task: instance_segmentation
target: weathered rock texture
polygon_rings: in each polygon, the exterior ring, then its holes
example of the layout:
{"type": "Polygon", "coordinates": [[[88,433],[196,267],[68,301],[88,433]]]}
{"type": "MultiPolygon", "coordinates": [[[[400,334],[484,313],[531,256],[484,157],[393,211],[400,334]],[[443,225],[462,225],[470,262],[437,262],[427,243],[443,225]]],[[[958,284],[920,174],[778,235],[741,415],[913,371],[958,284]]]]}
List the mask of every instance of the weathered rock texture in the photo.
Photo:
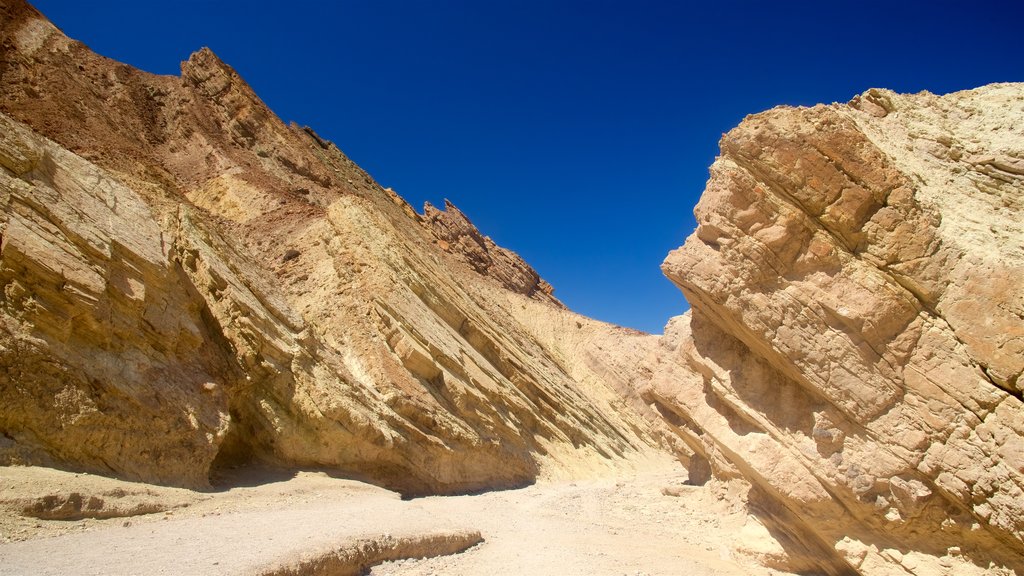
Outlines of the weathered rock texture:
{"type": "Polygon", "coordinates": [[[847,105],[776,109],[747,119],[726,137],[697,212],[699,228],[663,265],[694,307],[657,338],[589,320],[564,309],[533,268],[480,233],[453,205],[418,213],[308,128],[282,124],[231,68],[204,49],[183,63],[180,77],[150,75],[96,55],[65,36],[21,0],[0,2],[0,463],[45,463],[170,485],[203,486],[219,468],[254,459],[282,465],[324,467],[412,493],[442,493],[525,484],[540,475],[613,467],[656,446],[676,452],[696,483],[715,476],[749,488],[752,539],[776,539],[742,549],[765,563],[793,571],[880,574],[1024,573],[1024,156],[1024,85],[997,85],[942,97],[871,90],[847,105]]]}
{"type": "Polygon", "coordinates": [[[19,0],[0,1],[0,235],[0,462],[53,464],[164,484],[204,486],[216,468],[252,459],[293,466],[326,467],[412,493],[443,493],[530,483],[542,470],[614,465],[656,444],[660,421],[630,391],[630,376],[617,352],[596,348],[609,340],[647,346],[655,337],[633,334],[565,312],[540,277],[518,257],[485,238],[454,208],[421,216],[309,129],[281,123],[231,68],[205,48],[183,63],[181,77],[151,75],[93,54],[19,0]]]}
{"type": "Polygon", "coordinates": [[[846,105],[776,109],[750,117],[724,137],[704,195],[695,211],[700,226],[682,247],[669,255],[662,268],[692,303],[692,314],[673,319],[654,361],[654,375],[645,396],[656,404],[689,447],[684,455],[694,473],[743,478],[751,484],[750,502],[789,552],[788,568],[874,574],[952,574],[1024,572],[1024,409],[1021,392],[1024,363],[1024,84],[1004,84],[943,96],[870,90],[846,105]]]}
{"type": "Polygon", "coordinates": [[[495,244],[489,237],[483,236],[462,212],[446,199],[444,211],[437,209],[429,203],[425,203],[423,219],[437,237],[437,244],[441,249],[458,255],[478,272],[497,280],[510,290],[543,301],[547,301],[561,306],[560,302],[553,297],[553,287],[542,279],[531,267],[516,254],[495,244]]]}

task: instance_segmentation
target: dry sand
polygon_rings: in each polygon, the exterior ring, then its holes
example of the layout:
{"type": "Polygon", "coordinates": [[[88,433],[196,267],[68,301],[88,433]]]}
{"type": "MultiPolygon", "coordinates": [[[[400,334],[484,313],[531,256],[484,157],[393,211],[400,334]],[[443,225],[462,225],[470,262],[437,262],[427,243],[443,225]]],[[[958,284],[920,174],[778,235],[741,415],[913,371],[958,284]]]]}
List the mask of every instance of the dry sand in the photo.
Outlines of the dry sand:
{"type": "Polygon", "coordinates": [[[209,494],[156,487],[40,468],[0,468],[0,539],[0,574],[253,574],[328,573],[323,558],[341,558],[334,573],[357,572],[370,560],[397,557],[464,548],[484,539],[461,553],[386,562],[371,568],[375,576],[511,574],[610,575],[729,575],[774,573],[736,556],[731,546],[749,520],[725,485],[683,486],[684,472],[678,465],[662,461],[634,474],[570,481],[546,481],[521,489],[452,497],[431,497],[402,501],[397,494],[371,485],[312,472],[248,471],[232,479],[233,487],[209,494]],[[140,502],[168,508],[163,512],[109,519],[45,520],[21,515],[26,507],[41,508],[39,496],[52,495],[50,509],[73,493],[80,494],[86,508],[91,495],[104,501],[100,510],[129,510],[140,502]]]}

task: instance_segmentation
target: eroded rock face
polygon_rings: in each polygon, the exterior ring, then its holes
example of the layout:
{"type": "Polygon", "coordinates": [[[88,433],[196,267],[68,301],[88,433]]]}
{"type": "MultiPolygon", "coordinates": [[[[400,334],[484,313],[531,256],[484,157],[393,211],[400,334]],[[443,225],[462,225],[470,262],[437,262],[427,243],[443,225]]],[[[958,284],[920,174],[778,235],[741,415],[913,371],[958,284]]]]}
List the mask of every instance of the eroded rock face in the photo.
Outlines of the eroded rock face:
{"type": "Polygon", "coordinates": [[[515,253],[496,245],[489,237],[482,235],[479,231],[459,209],[446,200],[444,210],[439,210],[427,202],[424,207],[423,222],[434,233],[442,250],[456,254],[472,266],[479,273],[495,279],[510,290],[543,301],[563,306],[553,295],[553,287],[541,278],[538,273],[515,253]]]}
{"type": "Polygon", "coordinates": [[[720,477],[742,477],[752,484],[751,505],[768,519],[798,568],[873,574],[977,573],[1024,569],[1024,413],[1020,383],[1024,352],[1024,85],[1007,83],[941,97],[925,93],[908,96],[873,89],[846,105],[776,109],[752,116],[724,137],[705,192],[695,211],[700,226],[683,247],[668,256],[662,269],[683,291],[694,310],[670,325],[650,388],[646,392],[689,446],[698,467],[706,463],[720,477]]]}
{"type": "Polygon", "coordinates": [[[182,283],[183,272],[170,261],[176,239],[165,235],[148,206],[139,196],[97,167],[38,136],[1,114],[0,129],[4,134],[0,163],[2,258],[0,280],[3,290],[0,324],[0,386],[4,399],[0,428],[22,458],[71,459],[110,467],[129,477],[146,476],[158,482],[200,483],[227,429],[227,401],[215,375],[223,372],[212,336],[202,317],[200,304],[182,283]]]}
{"type": "Polygon", "coordinates": [[[646,349],[655,339],[581,318],[562,309],[535,272],[514,255],[481,236],[454,208],[435,219],[459,226],[432,226],[313,131],[280,122],[231,68],[204,48],[183,64],[181,77],[153,76],[94,54],[62,34],[26,3],[12,0],[0,3],[0,205],[0,396],[0,462],[43,463],[165,484],[203,486],[218,468],[255,459],[281,465],[325,467],[419,495],[528,484],[546,467],[559,471],[599,463],[612,466],[659,443],[659,425],[616,367],[618,350],[590,351],[610,338],[646,349]],[[482,242],[483,252],[445,250],[437,245],[446,238],[482,242]],[[565,324],[574,330],[564,338],[549,327],[565,324]],[[634,395],[628,407],[616,391],[634,395]]]}
{"type": "Polygon", "coordinates": [[[1024,572],[1024,408],[1021,401],[1024,328],[1024,86],[998,85],[942,97],[871,90],[847,105],[776,109],[750,118],[726,136],[697,213],[700,228],[662,266],[694,306],[692,313],[674,319],[660,338],[602,324],[564,310],[532,267],[482,234],[454,206],[417,213],[310,129],[281,123],[229,66],[204,49],[183,64],[180,77],[150,75],[96,55],[64,35],[24,2],[5,0],[0,12],[0,462],[50,464],[166,484],[203,487],[218,468],[254,459],[290,466],[324,467],[411,493],[442,493],[525,484],[543,472],[613,466],[656,445],[678,454],[696,483],[714,476],[749,485],[748,503],[777,543],[751,552],[781,569],[836,574],[954,574],[1024,572]]]}

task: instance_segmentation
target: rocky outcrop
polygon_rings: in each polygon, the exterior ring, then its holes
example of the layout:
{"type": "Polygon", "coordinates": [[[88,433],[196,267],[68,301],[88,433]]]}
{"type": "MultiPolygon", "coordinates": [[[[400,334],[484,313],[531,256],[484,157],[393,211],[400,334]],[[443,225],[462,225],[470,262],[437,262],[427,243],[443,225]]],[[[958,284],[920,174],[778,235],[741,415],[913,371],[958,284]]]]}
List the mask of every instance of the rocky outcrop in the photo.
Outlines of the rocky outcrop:
{"type": "Polygon", "coordinates": [[[183,271],[170,263],[175,241],[166,235],[147,204],[138,195],[95,166],[40,137],[5,116],[0,116],[4,137],[0,154],[2,202],[0,283],[3,287],[0,321],[0,389],[5,400],[0,423],[9,450],[19,454],[17,460],[73,461],[159,482],[200,483],[227,429],[227,401],[222,389],[223,367],[213,352],[217,348],[198,301],[183,283],[183,271]]]}
{"type": "Polygon", "coordinates": [[[434,234],[441,249],[457,255],[482,275],[493,278],[511,291],[561,306],[563,305],[553,296],[553,287],[541,278],[537,272],[515,253],[496,245],[489,237],[482,235],[479,231],[460,210],[446,200],[444,210],[439,210],[427,202],[424,207],[423,222],[434,234]]]}
{"type": "Polygon", "coordinates": [[[254,460],[290,467],[316,467],[370,480],[414,495],[522,485],[540,476],[627,465],[628,457],[657,449],[670,449],[686,466],[693,484],[716,477],[747,488],[747,502],[759,519],[746,525],[761,543],[738,550],[783,570],[837,574],[1003,574],[1024,571],[1024,170],[1024,85],[1006,84],[940,97],[871,90],[845,105],[777,109],[753,116],[724,137],[697,215],[699,228],[662,266],[692,304],[692,312],[672,320],[661,338],[579,317],[560,305],[548,284],[516,254],[497,246],[452,205],[418,214],[309,128],[285,124],[266,107],[233,69],[204,48],[183,63],[181,76],[154,76],[93,54],[20,0],[0,0],[0,457],[1,463],[38,463],[172,485],[203,486],[223,468],[254,460]]]}
{"type": "Polygon", "coordinates": [[[720,477],[745,479],[751,486],[750,503],[788,551],[788,568],[840,574],[958,574],[1024,571],[1024,414],[1020,380],[1024,356],[1024,87],[1008,83],[940,97],[925,93],[905,96],[874,89],[843,105],[776,109],[750,117],[724,137],[707,188],[695,211],[699,226],[683,247],[669,255],[662,268],[692,303],[692,313],[670,323],[646,393],[688,446],[684,454],[693,470],[708,469],[720,477]]]}
{"type": "Polygon", "coordinates": [[[286,125],[265,106],[233,69],[204,48],[183,64],[181,77],[153,76],[96,55],[63,34],[21,0],[0,1],[0,195],[0,396],[0,462],[40,463],[171,485],[204,486],[219,469],[253,460],[293,467],[321,467],[373,481],[411,494],[444,493],[527,484],[547,470],[570,472],[579,466],[617,466],[661,441],[660,424],[634,393],[630,404],[609,400],[628,388],[628,375],[606,368],[621,352],[591,348],[612,338],[645,347],[654,340],[575,316],[559,306],[547,287],[522,260],[481,236],[464,218],[438,217],[451,226],[431,226],[311,129],[286,125]],[[545,327],[573,325],[573,337],[560,338],[545,327]],[[459,246],[443,250],[438,234],[459,246]]]}

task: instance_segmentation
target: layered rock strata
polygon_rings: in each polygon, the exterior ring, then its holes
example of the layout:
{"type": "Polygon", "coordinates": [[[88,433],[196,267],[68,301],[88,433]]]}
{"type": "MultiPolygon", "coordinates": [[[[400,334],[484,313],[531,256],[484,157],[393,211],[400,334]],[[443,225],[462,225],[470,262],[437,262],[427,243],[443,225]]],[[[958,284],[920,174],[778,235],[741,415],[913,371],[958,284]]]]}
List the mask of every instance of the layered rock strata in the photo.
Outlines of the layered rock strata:
{"type": "Polygon", "coordinates": [[[1021,400],[1024,331],[1024,84],[1005,84],[943,96],[871,90],[845,105],[776,109],[750,117],[724,137],[704,195],[695,210],[699,226],[683,247],[670,254],[662,268],[692,303],[692,314],[675,319],[667,331],[646,397],[655,403],[689,446],[690,469],[746,479],[751,485],[751,503],[790,552],[790,567],[840,574],[1018,573],[1024,571],[1024,410],[1021,400]]]}
{"type": "Polygon", "coordinates": [[[871,90],[845,105],[777,109],[750,117],[727,135],[696,213],[700,227],[662,266],[692,304],[693,312],[672,320],[661,338],[599,323],[565,310],[539,275],[515,254],[496,245],[452,205],[418,214],[311,129],[280,122],[232,69],[206,49],[191,56],[178,76],[155,76],[103,58],[66,37],[23,1],[0,0],[0,426],[0,462],[45,464],[165,484],[202,487],[222,468],[254,460],[294,467],[321,467],[419,495],[526,484],[542,474],[574,474],[623,466],[630,457],[659,447],[677,454],[696,484],[715,477],[746,487],[753,536],[780,544],[744,549],[762,562],[790,571],[879,574],[1024,574],[1024,281],[1024,85],[1005,84],[940,97],[871,90]]]}
{"type": "Polygon", "coordinates": [[[424,207],[423,221],[437,237],[437,244],[441,249],[459,256],[478,272],[497,280],[510,290],[540,300],[563,306],[553,295],[553,287],[545,281],[520,257],[515,253],[496,245],[491,238],[483,235],[458,208],[446,200],[444,210],[440,210],[427,202],[424,207]]]}
{"type": "MultiPolygon", "coordinates": [[[[546,285],[522,260],[480,235],[457,210],[420,216],[310,129],[282,123],[232,69],[205,48],[183,63],[180,77],[151,75],[101,57],[64,35],[25,2],[0,2],[0,235],[0,433],[0,462],[42,463],[171,485],[204,486],[217,469],[256,459],[286,466],[323,467],[411,493],[444,493],[526,484],[544,471],[616,465],[656,444],[659,422],[637,398],[628,407],[614,390],[628,391],[628,376],[609,369],[615,350],[593,363],[589,349],[619,331],[562,310],[546,285]],[[554,336],[546,325],[573,325],[571,336],[554,336]]],[[[641,342],[653,342],[649,335],[623,335],[641,342]]]]}

